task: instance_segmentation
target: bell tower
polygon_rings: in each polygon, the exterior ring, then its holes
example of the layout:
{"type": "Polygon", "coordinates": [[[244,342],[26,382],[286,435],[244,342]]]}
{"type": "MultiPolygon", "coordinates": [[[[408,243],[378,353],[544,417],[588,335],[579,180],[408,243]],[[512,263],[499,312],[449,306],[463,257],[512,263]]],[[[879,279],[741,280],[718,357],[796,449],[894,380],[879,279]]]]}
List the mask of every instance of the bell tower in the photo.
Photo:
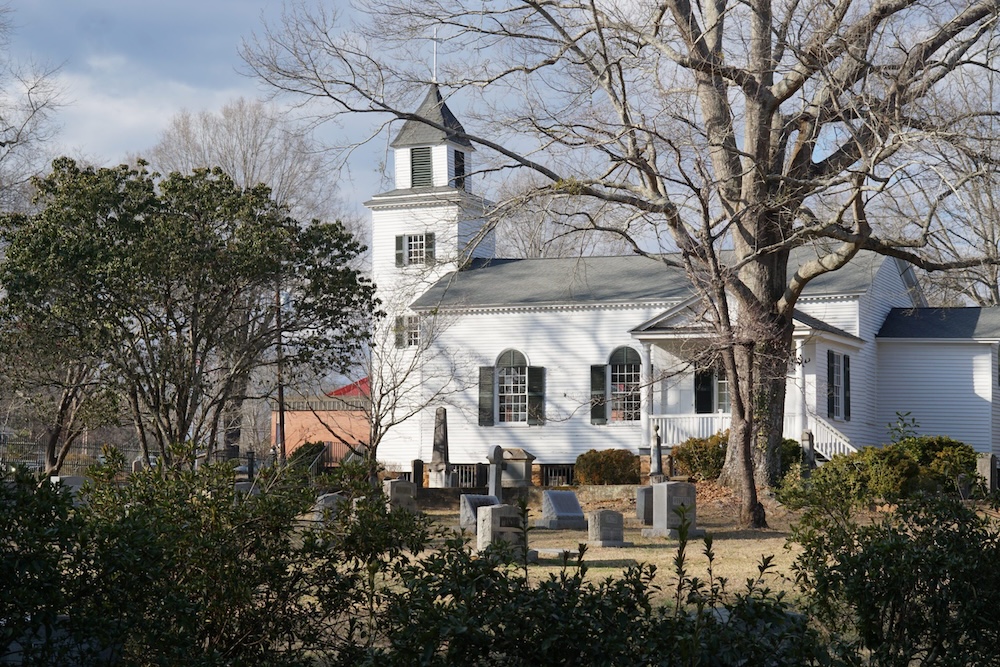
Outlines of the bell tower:
{"type": "Polygon", "coordinates": [[[471,258],[494,256],[493,232],[485,230],[485,212],[489,203],[471,192],[471,168],[474,149],[459,121],[445,103],[437,84],[431,84],[426,97],[411,118],[407,119],[391,144],[394,158],[394,189],[377,195],[364,204],[372,211],[372,273],[383,307],[390,318],[407,315],[406,306],[447,273],[459,269],[471,258]]]}

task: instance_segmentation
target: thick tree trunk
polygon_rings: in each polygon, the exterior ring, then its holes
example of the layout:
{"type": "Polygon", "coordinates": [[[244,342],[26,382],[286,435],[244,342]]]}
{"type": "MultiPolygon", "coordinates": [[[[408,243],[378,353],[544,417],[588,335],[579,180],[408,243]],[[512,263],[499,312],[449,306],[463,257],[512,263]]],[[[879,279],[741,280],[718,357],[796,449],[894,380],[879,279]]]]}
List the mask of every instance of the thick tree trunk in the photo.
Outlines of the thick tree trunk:
{"type": "Polygon", "coordinates": [[[740,520],[743,525],[752,528],[767,528],[765,509],[759,501],[755,480],[753,448],[754,442],[753,407],[754,379],[754,342],[734,346],[723,356],[728,376],[738,379],[733,388],[732,419],[727,454],[727,463],[732,467],[731,485],[740,491],[740,520]]]}
{"type": "Polygon", "coordinates": [[[783,330],[774,337],[763,340],[758,344],[755,359],[754,420],[753,453],[755,478],[759,487],[772,487],[777,483],[780,469],[779,446],[783,437],[785,396],[787,384],[787,370],[791,352],[792,323],[780,324],[783,330]]]}

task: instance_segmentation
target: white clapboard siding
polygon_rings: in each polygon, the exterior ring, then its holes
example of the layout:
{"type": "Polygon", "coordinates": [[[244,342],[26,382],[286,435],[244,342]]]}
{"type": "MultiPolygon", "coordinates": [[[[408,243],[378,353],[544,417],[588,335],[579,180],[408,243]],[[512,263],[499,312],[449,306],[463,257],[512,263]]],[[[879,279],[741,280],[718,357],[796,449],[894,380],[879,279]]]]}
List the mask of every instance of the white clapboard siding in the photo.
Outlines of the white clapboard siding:
{"type": "MultiPolygon", "coordinates": [[[[524,448],[536,456],[538,463],[571,463],[580,454],[592,449],[621,448],[637,451],[642,443],[639,421],[596,425],[590,424],[590,365],[607,363],[613,350],[622,345],[640,349],[628,333],[631,328],[649,319],[664,308],[651,307],[612,309],[604,308],[467,313],[456,320],[435,343],[445,350],[468,350],[468,341],[475,341],[475,348],[459,367],[468,375],[460,379],[467,389],[441,402],[448,410],[449,452],[452,461],[463,463],[484,461],[489,448],[495,445],[524,448]],[[545,367],[545,424],[529,426],[522,423],[478,426],[478,371],[480,366],[493,366],[501,352],[515,348],[525,355],[529,365],[545,367]]],[[[419,456],[429,461],[433,432],[434,405],[420,422],[393,429],[381,446],[379,457],[404,468],[418,455],[413,443],[419,442],[419,456]]],[[[427,373],[436,372],[428,366],[427,373]]]]}
{"type": "Polygon", "coordinates": [[[897,412],[908,413],[919,425],[918,432],[927,435],[945,435],[973,446],[978,452],[992,451],[993,433],[993,412],[992,401],[996,390],[994,370],[995,353],[992,344],[969,342],[915,342],[884,340],[878,343],[879,354],[878,416],[881,422],[895,422],[897,412]]]}

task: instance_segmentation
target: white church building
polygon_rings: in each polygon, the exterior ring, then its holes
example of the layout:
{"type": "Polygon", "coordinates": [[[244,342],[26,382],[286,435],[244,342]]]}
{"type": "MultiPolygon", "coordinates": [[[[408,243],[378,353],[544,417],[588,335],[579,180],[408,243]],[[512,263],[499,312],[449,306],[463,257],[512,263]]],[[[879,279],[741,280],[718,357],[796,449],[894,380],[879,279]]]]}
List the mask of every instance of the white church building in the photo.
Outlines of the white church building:
{"type": "MultiPolygon", "coordinates": [[[[461,464],[484,462],[490,447],[523,448],[544,467],[571,463],[589,449],[625,448],[638,453],[658,435],[667,447],[693,436],[706,436],[728,428],[728,385],[722,372],[694,362],[711,340],[702,328],[690,324],[696,297],[682,270],[642,256],[511,259],[495,258],[493,236],[484,223],[488,202],[468,188],[474,150],[435,86],[416,112],[446,130],[408,119],[393,142],[396,187],[365,202],[372,215],[372,272],[399,353],[427,354],[420,378],[409,383],[400,399],[424,406],[420,413],[387,431],[377,453],[392,470],[409,471],[413,459],[431,460],[436,407],[447,407],[450,461],[461,464]],[[452,387],[424,405],[427,387],[447,376],[452,387]]],[[[794,360],[789,362],[784,434],[797,440],[806,428],[814,434],[817,449],[827,457],[887,441],[887,426],[899,412],[910,412],[922,433],[948,435],[985,452],[1000,453],[1000,378],[998,374],[1000,311],[979,308],[927,309],[911,266],[897,260],[862,251],[846,268],[812,280],[797,304],[794,332],[794,360]]]]}

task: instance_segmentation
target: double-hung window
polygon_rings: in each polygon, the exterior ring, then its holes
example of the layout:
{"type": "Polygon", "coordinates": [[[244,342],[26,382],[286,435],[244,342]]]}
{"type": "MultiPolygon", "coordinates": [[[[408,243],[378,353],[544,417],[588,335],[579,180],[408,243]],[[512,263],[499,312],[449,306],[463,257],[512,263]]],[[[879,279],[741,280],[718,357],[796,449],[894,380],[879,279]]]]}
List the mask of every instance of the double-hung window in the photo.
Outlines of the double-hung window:
{"type": "Polygon", "coordinates": [[[528,366],[525,356],[517,350],[507,350],[500,355],[495,366],[480,367],[479,388],[479,425],[484,426],[492,426],[496,423],[512,423],[543,424],[545,415],[544,408],[545,375],[544,368],[528,366]]]}
{"type": "Polygon", "coordinates": [[[851,416],[850,395],[850,356],[828,349],[827,356],[827,413],[829,418],[850,421],[851,416]]]}
{"type": "Polygon", "coordinates": [[[591,424],[606,424],[609,420],[613,422],[632,422],[640,419],[640,396],[641,360],[638,352],[629,347],[619,347],[609,357],[609,363],[591,366],[591,424]]]}
{"type": "Polygon", "coordinates": [[[402,348],[419,346],[420,342],[420,321],[418,316],[396,316],[394,331],[395,335],[395,347],[402,348]]]}
{"type": "Polygon", "coordinates": [[[410,265],[433,265],[435,261],[435,233],[422,233],[418,234],[399,235],[395,237],[395,263],[398,267],[410,265]]]}

